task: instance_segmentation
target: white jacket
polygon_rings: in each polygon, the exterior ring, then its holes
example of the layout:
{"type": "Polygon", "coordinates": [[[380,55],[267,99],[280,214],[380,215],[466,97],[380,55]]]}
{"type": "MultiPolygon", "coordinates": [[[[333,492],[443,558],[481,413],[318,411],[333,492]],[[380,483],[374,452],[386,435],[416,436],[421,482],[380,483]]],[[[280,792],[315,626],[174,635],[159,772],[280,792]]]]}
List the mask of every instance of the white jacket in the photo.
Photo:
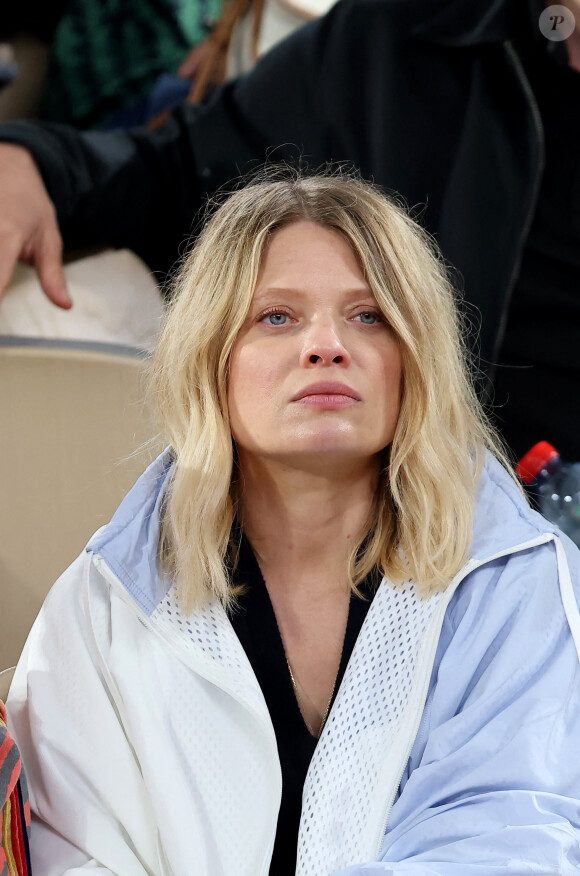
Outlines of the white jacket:
{"type": "MultiPolygon", "coordinates": [[[[580,874],[580,621],[577,604],[580,553],[528,507],[497,461],[489,458],[480,482],[471,560],[444,592],[422,600],[411,583],[399,588],[383,581],[372,603],[309,770],[304,789],[297,872],[301,876],[363,876],[508,876],[580,874]]],[[[28,639],[8,698],[11,726],[23,756],[33,809],[32,850],[35,876],[92,872],[130,876],[267,876],[281,793],[281,774],[273,727],[256,677],[224,611],[216,603],[188,618],[180,613],[173,589],[156,574],[159,504],[170,463],[165,454],[143,475],[112,519],[52,589],[28,639]]]]}

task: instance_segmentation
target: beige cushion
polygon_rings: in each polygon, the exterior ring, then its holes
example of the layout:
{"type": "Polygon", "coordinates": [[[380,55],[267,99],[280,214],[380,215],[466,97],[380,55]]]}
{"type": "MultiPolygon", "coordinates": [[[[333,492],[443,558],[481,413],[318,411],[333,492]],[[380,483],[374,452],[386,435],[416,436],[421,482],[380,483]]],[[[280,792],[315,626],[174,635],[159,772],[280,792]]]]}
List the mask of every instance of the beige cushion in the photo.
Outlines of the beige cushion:
{"type": "Polygon", "coordinates": [[[65,267],[68,289],[74,303],[70,310],[63,310],[55,306],[43,292],[33,268],[23,264],[17,265],[10,285],[0,308],[0,335],[71,339],[128,345],[147,350],[153,348],[159,329],[163,312],[162,298],[153,277],[144,263],[130,250],[106,250],[68,263],[65,267]]]}

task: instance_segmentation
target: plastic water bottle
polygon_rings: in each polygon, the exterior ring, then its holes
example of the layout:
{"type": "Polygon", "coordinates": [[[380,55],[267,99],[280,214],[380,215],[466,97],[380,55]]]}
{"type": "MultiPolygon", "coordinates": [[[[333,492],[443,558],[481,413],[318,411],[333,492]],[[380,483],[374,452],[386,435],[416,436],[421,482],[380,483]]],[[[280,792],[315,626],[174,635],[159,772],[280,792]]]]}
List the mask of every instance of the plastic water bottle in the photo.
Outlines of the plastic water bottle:
{"type": "Polygon", "coordinates": [[[580,547],[580,463],[567,463],[562,460],[557,450],[545,440],[533,446],[522,458],[516,467],[517,472],[526,485],[530,486],[537,499],[540,512],[549,520],[554,523],[580,547]]]}

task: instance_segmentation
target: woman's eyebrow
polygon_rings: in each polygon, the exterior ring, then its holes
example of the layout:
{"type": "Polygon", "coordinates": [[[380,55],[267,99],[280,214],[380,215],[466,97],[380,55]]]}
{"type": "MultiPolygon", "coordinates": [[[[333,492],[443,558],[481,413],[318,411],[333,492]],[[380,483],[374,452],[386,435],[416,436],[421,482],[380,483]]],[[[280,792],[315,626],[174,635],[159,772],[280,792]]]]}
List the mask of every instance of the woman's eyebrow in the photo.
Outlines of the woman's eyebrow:
{"type": "MultiPolygon", "coordinates": [[[[289,295],[297,297],[303,297],[310,294],[312,290],[293,287],[285,287],[271,286],[264,289],[256,290],[253,300],[254,304],[259,303],[280,295],[289,295]]],[[[353,299],[364,297],[375,300],[374,296],[371,290],[367,286],[340,290],[340,294],[353,299]]]]}

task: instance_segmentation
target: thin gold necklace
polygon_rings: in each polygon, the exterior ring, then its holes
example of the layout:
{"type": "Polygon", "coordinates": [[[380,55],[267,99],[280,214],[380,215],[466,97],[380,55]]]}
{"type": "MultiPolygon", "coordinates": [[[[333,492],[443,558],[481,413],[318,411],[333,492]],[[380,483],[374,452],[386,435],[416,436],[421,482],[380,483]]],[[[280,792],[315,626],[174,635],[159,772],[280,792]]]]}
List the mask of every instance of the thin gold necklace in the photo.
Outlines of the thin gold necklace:
{"type": "MultiPolygon", "coordinates": [[[[270,600],[278,629],[288,669],[295,695],[304,723],[308,731],[314,738],[319,739],[328,717],[332,701],[335,691],[342,658],[342,648],[338,666],[333,685],[322,719],[318,732],[314,732],[314,730],[306,719],[302,698],[300,694],[297,682],[287,655],[286,646],[278,620],[272,601],[270,600]]],[[[265,579],[262,572],[262,577],[267,591],[268,589],[265,579]]],[[[347,615],[347,625],[348,623],[348,613],[347,615]]],[[[343,648],[344,646],[344,637],[343,639],[343,648]]]]}
{"type": "Polygon", "coordinates": [[[297,701],[305,724],[310,734],[315,738],[319,739],[328,717],[336,685],[336,676],[335,678],[330,696],[324,712],[318,732],[315,732],[306,719],[303,703],[293,671],[287,656],[285,653],[288,668],[291,680],[297,701]]]}

